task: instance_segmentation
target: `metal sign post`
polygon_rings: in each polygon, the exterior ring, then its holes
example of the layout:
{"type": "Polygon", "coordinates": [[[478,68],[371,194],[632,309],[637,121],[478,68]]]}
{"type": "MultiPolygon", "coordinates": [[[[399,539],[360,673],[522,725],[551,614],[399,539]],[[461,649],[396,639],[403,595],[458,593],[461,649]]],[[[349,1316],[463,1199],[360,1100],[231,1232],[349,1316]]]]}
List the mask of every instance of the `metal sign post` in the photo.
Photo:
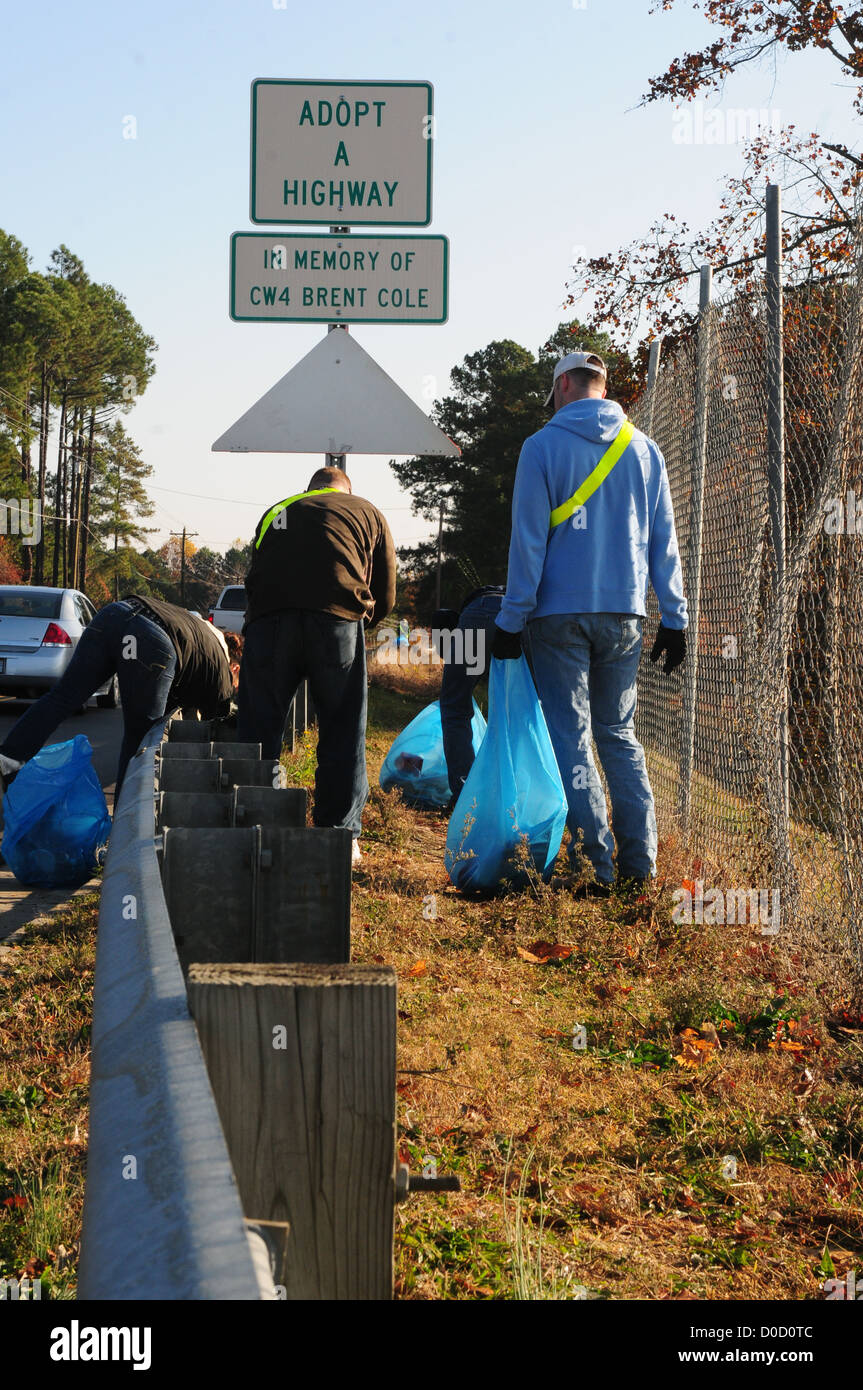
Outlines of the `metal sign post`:
{"type": "MultiPolygon", "coordinates": [[[[325,455],[327,466],[337,467],[346,472],[344,459],[345,459],[344,453],[328,453],[325,455]]],[[[350,226],[330,226],[330,233],[333,235],[340,235],[349,236],[351,231],[350,226]]],[[[349,331],[347,323],[343,325],[331,321],[328,325],[328,333],[343,326],[345,332],[349,331]]]]}

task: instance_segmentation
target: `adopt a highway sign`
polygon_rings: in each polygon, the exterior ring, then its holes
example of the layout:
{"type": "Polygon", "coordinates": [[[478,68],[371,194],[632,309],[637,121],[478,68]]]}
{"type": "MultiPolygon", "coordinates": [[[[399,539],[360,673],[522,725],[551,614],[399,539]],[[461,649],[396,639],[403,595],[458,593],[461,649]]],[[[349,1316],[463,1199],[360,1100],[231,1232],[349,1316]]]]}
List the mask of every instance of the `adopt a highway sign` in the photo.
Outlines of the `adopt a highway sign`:
{"type": "Polygon", "coordinates": [[[420,235],[304,234],[277,232],[236,232],[231,239],[231,269],[230,316],[236,321],[382,323],[444,323],[448,312],[448,239],[444,236],[420,235]]]}
{"type": "Polygon", "coordinates": [[[377,225],[427,226],[431,220],[432,151],[433,139],[432,85],[427,82],[344,82],[256,79],[251,88],[251,182],[250,221],[260,224],[377,225]]]}

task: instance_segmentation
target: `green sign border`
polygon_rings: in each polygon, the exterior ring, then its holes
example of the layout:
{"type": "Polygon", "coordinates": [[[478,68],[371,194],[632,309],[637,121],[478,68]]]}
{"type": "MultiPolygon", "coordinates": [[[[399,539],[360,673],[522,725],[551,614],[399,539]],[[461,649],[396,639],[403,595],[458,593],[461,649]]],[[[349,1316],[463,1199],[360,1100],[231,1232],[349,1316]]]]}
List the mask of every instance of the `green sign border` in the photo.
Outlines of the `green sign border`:
{"type": "MultiPolygon", "coordinates": [[[[261,86],[280,85],[297,85],[307,87],[362,87],[426,87],[428,101],[427,114],[433,117],[433,87],[430,82],[418,80],[404,81],[339,80],[258,79],[251,82],[251,134],[250,221],[257,225],[304,225],[327,226],[336,225],[332,218],[264,218],[255,216],[256,200],[257,87],[261,86]]],[[[425,220],[394,223],[393,221],[353,220],[342,217],[337,225],[378,226],[428,226],[432,219],[432,148],[434,141],[431,137],[427,142],[426,207],[425,220]]]]}
{"type": "Polygon", "coordinates": [[[230,318],[237,323],[333,323],[416,325],[438,325],[448,321],[449,259],[449,239],[441,234],[413,235],[406,233],[352,234],[348,237],[330,233],[307,234],[295,232],[280,233],[272,232],[241,231],[231,234],[231,255],[229,309],[230,318]],[[285,240],[334,242],[345,239],[352,245],[365,240],[381,240],[440,241],[443,245],[443,318],[402,318],[338,318],[332,311],[322,316],[270,316],[238,315],[235,310],[236,247],[238,238],[258,238],[270,242],[282,235],[285,240]]]}

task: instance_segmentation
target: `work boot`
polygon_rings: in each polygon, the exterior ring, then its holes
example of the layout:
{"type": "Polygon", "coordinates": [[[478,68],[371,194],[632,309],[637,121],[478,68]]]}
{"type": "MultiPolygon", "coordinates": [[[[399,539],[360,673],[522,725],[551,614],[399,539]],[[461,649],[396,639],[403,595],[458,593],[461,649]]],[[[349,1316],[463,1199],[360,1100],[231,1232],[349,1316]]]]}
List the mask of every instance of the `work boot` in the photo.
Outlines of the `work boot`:
{"type": "Polygon", "coordinates": [[[571,890],[574,898],[579,899],[588,897],[607,898],[611,893],[611,883],[596,879],[585,883],[578,872],[567,875],[556,876],[552,879],[551,887],[555,889],[564,889],[571,890]]]}
{"type": "Polygon", "coordinates": [[[624,897],[636,897],[645,893],[649,887],[652,879],[648,876],[630,875],[619,873],[614,887],[617,894],[624,897]]]}
{"type": "Polygon", "coordinates": [[[595,880],[590,882],[581,884],[573,890],[573,895],[576,899],[585,898],[610,898],[612,890],[612,885],[602,880],[595,880]]]}

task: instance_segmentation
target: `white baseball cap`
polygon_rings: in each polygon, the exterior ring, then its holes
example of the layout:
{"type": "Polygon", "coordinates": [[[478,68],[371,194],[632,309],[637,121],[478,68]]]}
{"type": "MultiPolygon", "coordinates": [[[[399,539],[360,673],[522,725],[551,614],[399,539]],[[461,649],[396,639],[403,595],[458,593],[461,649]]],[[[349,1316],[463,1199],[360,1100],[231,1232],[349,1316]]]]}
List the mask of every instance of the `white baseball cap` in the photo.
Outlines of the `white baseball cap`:
{"type": "Polygon", "coordinates": [[[604,378],[607,376],[607,370],[602,360],[597,354],[584,351],[575,351],[561,358],[555,365],[552,388],[545,401],[546,406],[550,405],[553,399],[554,385],[559,377],[564,373],[578,369],[591,371],[604,378]]]}

